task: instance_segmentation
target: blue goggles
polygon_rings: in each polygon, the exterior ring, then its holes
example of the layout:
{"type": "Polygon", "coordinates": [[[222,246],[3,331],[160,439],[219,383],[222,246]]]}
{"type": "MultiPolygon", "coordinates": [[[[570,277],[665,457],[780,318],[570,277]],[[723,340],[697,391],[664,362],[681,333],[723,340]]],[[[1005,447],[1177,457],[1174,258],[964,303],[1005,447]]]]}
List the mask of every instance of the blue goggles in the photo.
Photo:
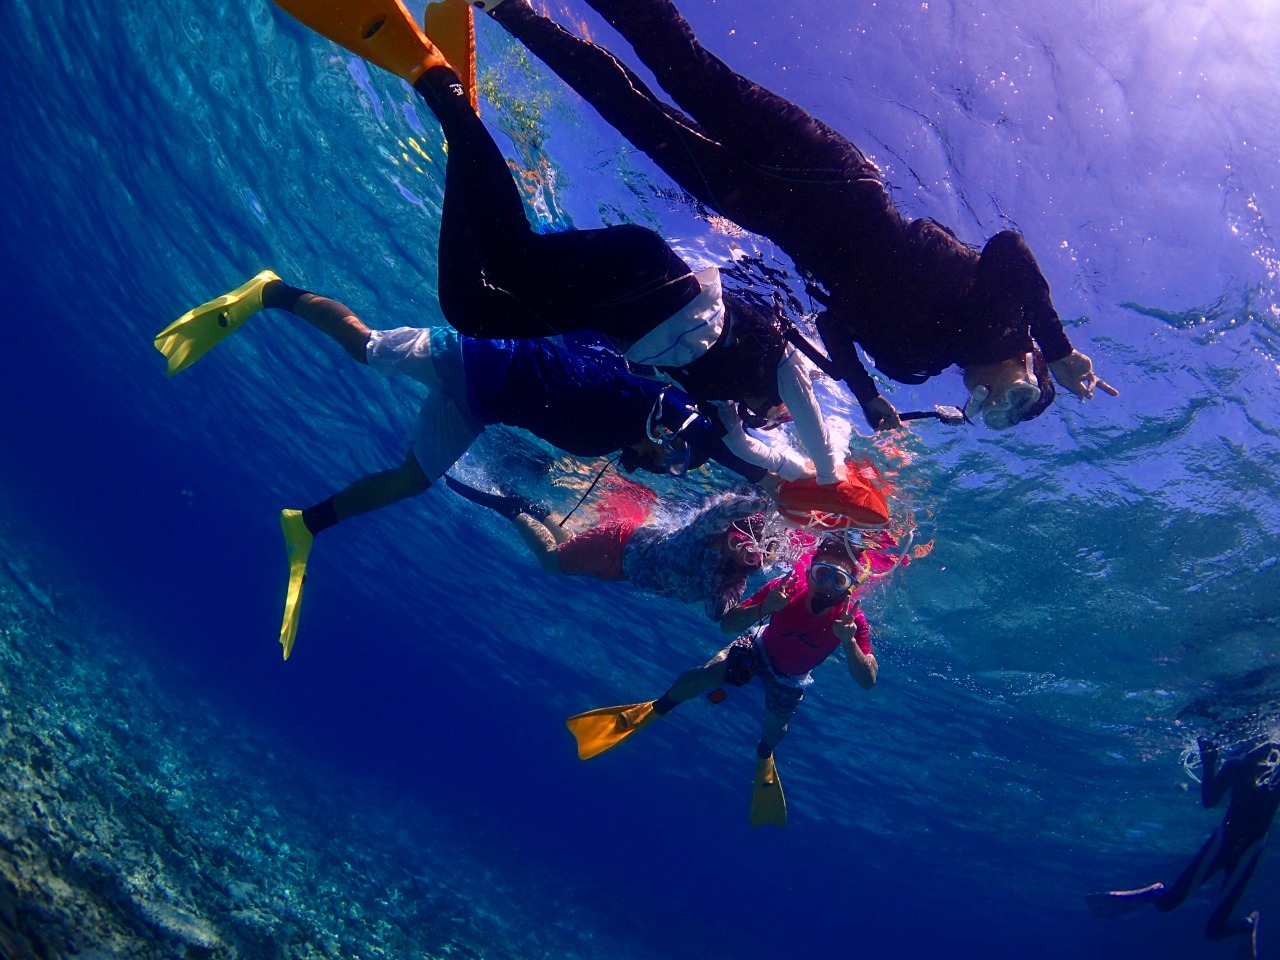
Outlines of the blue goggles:
{"type": "Polygon", "coordinates": [[[809,568],[809,579],[815,586],[829,588],[837,593],[848,593],[854,586],[865,582],[870,572],[869,565],[862,567],[856,577],[839,565],[822,561],[812,561],[809,568]]]}
{"type": "Polygon", "coordinates": [[[852,576],[842,568],[834,564],[816,561],[809,566],[809,579],[814,585],[822,587],[829,587],[837,593],[846,593],[851,590],[854,582],[852,576]]]}

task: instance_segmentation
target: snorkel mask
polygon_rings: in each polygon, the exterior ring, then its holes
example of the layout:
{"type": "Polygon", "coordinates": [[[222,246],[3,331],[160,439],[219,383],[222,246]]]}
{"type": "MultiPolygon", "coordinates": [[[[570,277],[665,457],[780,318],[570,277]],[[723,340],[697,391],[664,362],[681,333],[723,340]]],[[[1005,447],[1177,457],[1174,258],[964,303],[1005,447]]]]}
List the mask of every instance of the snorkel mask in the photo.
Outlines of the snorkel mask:
{"type": "MultiPolygon", "coordinates": [[[[663,386],[646,420],[645,438],[661,450],[661,465],[656,467],[644,463],[647,454],[632,448],[623,449],[618,465],[627,473],[641,467],[655,473],[666,473],[675,477],[683,477],[693,465],[694,447],[711,430],[709,421],[695,409],[691,409],[686,417],[673,432],[662,423],[663,403],[668,387],[663,386]]],[[[699,459],[699,464],[705,460],[705,456],[699,459]]]]}
{"type": "Polygon", "coordinates": [[[1000,401],[984,407],[992,392],[990,385],[980,384],[974,388],[964,408],[965,417],[974,423],[980,417],[987,427],[994,430],[1005,430],[1036,414],[1027,415],[1041,401],[1042,393],[1041,382],[1035,372],[1032,352],[1024,354],[1024,374],[1007,387],[1000,401]]]}
{"type": "Polygon", "coordinates": [[[674,477],[682,477],[686,475],[690,467],[691,459],[691,451],[688,444],[682,440],[674,439],[663,446],[664,455],[662,465],[663,470],[668,474],[674,477]]]}
{"type": "Polygon", "coordinates": [[[780,545],[765,535],[765,517],[762,512],[734,521],[726,531],[726,547],[735,561],[742,566],[750,568],[760,568],[776,559],[780,545]]]}
{"type": "Polygon", "coordinates": [[[662,406],[667,390],[665,386],[660,393],[646,421],[646,435],[650,441],[661,446],[663,451],[663,470],[673,476],[680,477],[685,475],[690,468],[692,452],[688,441],[682,438],[683,434],[702,418],[696,410],[691,411],[678,428],[673,432],[668,430],[661,421],[662,406]]]}
{"type": "Polygon", "coordinates": [[[810,582],[815,586],[826,589],[841,596],[846,595],[855,588],[864,585],[870,577],[871,565],[864,552],[859,550],[850,555],[856,572],[852,573],[844,567],[831,561],[814,559],[810,564],[808,574],[810,582]]]}
{"type": "Polygon", "coordinates": [[[829,562],[814,560],[809,566],[809,580],[813,585],[827,589],[831,592],[841,595],[847,594],[854,587],[855,579],[848,571],[837,565],[829,562]]]}
{"type": "Polygon", "coordinates": [[[618,468],[626,473],[631,473],[640,468],[651,473],[665,473],[675,477],[683,477],[691,467],[691,451],[684,441],[660,443],[661,461],[655,464],[652,450],[637,450],[632,447],[624,448],[617,459],[618,468]]]}
{"type": "Polygon", "coordinates": [[[854,590],[865,582],[870,572],[869,564],[855,556],[854,562],[856,573],[852,573],[843,566],[833,561],[816,559],[823,554],[820,549],[810,562],[807,573],[807,578],[812,591],[812,603],[814,611],[818,612],[848,601],[852,598],[854,590]]]}

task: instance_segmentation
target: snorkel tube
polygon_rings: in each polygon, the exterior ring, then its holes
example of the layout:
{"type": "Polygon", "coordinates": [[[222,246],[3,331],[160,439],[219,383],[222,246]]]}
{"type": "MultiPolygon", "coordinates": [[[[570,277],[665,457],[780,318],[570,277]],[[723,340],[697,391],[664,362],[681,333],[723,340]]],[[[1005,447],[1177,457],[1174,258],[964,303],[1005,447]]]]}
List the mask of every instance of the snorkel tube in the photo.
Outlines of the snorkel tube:
{"type": "Polygon", "coordinates": [[[955,406],[943,405],[936,405],[932,411],[913,411],[898,413],[899,420],[903,422],[929,418],[934,419],[951,426],[958,426],[972,423],[963,410],[955,406]]]}
{"type": "MultiPolygon", "coordinates": [[[[830,359],[815,345],[804,336],[785,315],[779,315],[784,324],[784,337],[817,366],[821,370],[834,380],[840,381],[842,377],[830,359]]],[[[921,419],[936,419],[944,424],[955,426],[972,423],[961,408],[945,405],[936,405],[933,411],[912,411],[898,414],[899,420],[903,422],[921,419]]]]}

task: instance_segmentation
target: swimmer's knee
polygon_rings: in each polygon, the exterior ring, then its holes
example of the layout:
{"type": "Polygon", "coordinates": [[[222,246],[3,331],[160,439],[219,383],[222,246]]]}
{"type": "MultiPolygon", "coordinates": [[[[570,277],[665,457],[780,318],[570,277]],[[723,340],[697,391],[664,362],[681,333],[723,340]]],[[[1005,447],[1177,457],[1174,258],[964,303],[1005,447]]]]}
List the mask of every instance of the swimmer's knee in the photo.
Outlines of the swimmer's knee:
{"type": "Polygon", "coordinates": [[[426,492],[432,485],[432,481],[422,469],[414,454],[410,452],[397,472],[400,487],[406,497],[418,496],[426,492]]]}

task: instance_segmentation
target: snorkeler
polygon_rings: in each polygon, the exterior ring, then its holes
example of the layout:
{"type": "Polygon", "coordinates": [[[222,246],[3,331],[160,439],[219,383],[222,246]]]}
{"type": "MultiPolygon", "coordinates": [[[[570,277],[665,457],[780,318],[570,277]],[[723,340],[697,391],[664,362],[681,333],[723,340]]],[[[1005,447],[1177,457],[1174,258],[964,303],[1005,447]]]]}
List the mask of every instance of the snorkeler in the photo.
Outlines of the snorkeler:
{"type": "Polygon", "coordinates": [[[1223,820],[1171,887],[1158,882],[1139,889],[1091,894],[1086,897],[1087,904],[1097,916],[1116,917],[1148,902],[1164,913],[1179,907],[1191,893],[1220,871],[1223,876],[1218,901],[1206,925],[1206,937],[1215,940],[1244,935],[1246,956],[1257,957],[1258,911],[1242,919],[1230,918],[1259,862],[1265,840],[1280,805],[1280,742],[1267,737],[1243,754],[1232,757],[1218,770],[1218,746],[1202,738],[1198,743],[1202,764],[1201,797],[1204,808],[1214,808],[1230,790],[1231,798],[1223,820]]]}
{"type": "MultiPolygon", "coordinates": [[[[277,0],[277,4],[307,26],[411,84],[437,117],[449,145],[438,255],[440,304],[447,321],[462,334],[479,338],[529,338],[592,329],[610,338],[631,362],[652,366],[671,377],[698,401],[713,402],[726,430],[725,444],[737,455],[787,482],[816,477],[822,491],[804,490],[805,502],[818,502],[824,512],[841,516],[849,502],[844,455],[827,425],[813,393],[814,366],[785,339],[778,322],[722,290],[717,268],[696,272],[655,232],[635,224],[540,234],[531,228],[517,187],[505,159],[477,114],[457,73],[397,0],[277,0]],[[788,412],[809,460],[783,443],[763,444],[745,432],[739,409],[766,422],[788,412]]],[[[777,493],[785,504],[791,490],[784,481],[777,493]]]]}
{"type": "Polygon", "coordinates": [[[608,51],[570,33],[536,12],[528,0],[476,0],[475,6],[486,11],[590,103],[613,126],[698,201],[740,225],[780,244],[807,278],[812,295],[824,305],[817,329],[831,357],[827,366],[848,383],[873,429],[901,427],[899,416],[860,361],[854,344],[866,351],[880,372],[899,383],[920,384],[955,364],[963,369],[968,416],[998,430],[1037,417],[1054,399],[1053,378],[1084,401],[1096,388],[1115,397],[1119,393],[1094,373],[1090,359],[1072,347],[1051,300],[1048,285],[1022,236],[1010,230],[994,234],[980,253],[933,219],[906,220],[892,204],[876,167],[854,144],[801,108],[735,72],[703,48],[670,0],[586,0],[621,34],[684,112],[659,100],[636,74],[608,51]]]}
{"type": "Polygon", "coordinates": [[[355,362],[368,365],[387,376],[406,375],[429,388],[411,435],[409,452],[401,466],[366,476],[306,510],[283,510],[281,521],[289,557],[290,574],[280,640],[287,660],[295,639],[308,557],[314,536],[337,523],[425,492],[468,448],[490,423],[523,428],[574,456],[594,457],[620,450],[623,469],[681,473],[721,451],[731,467],[736,461],[716,438],[716,430],[688,396],[677,389],[560,348],[547,339],[491,341],[461,337],[449,327],[371,330],[344,304],[286,284],[270,271],[264,271],[236,290],[192,310],[156,336],[155,344],[168,359],[170,374],[183,370],[263,308],[281,309],[302,318],[339,344],[355,362]]]}
{"type": "Polygon", "coordinates": [[[869,627],[855,592],[871,571],[871,562],[865,551],[851,549],[842,536],[828,536],[787,575],[770,581],[751,597],[727,612],[720,622],[723,633],[742,634],[707,663],[683,673],[657,701],[602,708],[572,717],[566,723],[577,739],[579,758],[589,759],[608,750],[681,703],[723,685],[742,686],[757,677],[765,689],[765,712],[762,735],[756,749],[757,763],[750,815],[751,826],[786,825],[786,805],[773,755],[812,680],[811,672],[839,647],[844,649],[852,679],[868,691],[877,683],[878,664],[871,647],[869,627]],[[749,630],[766,617],[769,621],[761,630],[749,630]]]}
{"type": "Polygon", "coordinates": [[[507,518],[546,573],[628,582],[642,590],[677,601],[702,604],[707,617],[716,622],[741,601],[750,575],[761,567],[762,556],[756,547],[764,524],[763,511],[772,505],[764,496],[729,493],[708,498],[691,518],[674,526],[631,519],[607,519],[573,535],[521,497],[484,492],[446,475],[445,482],[454,492],[507,518]]]}

